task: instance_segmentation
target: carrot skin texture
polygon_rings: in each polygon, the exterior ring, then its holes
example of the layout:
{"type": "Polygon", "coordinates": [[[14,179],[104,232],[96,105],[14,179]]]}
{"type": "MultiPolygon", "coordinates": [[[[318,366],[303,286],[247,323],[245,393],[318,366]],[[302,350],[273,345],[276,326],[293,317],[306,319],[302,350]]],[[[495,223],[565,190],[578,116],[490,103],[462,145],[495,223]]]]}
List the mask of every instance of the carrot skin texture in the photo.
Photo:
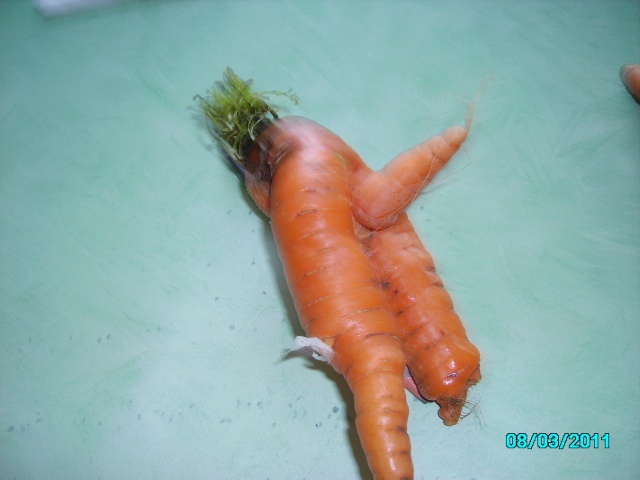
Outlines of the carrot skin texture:
{"type": "MultiPolygon", "coordinates": [[[[421,242],[403,211],[405,207],[401,207],[400,215],[393,215],[394,223],[372,231],[355,222],[357,236],[366,247],[370,259],[383,283],[389,284],[386,290],[389,301],[396,312],[403,311],[395,320],[401,327],[403,346],[412,377],[422,397],[438,403],[440,407],[439,413],[445,424],[452,425],[458,422],[469,387],[480,380],[479,352],[467,339],[465,330],[439,277],[435,272],[433,261],[421,242]],[[388,274],[389,270],[402,273],[395,275],[388,274]],[[439,340],[443,335],[447,337],[446,343],[439,340]],[[405,332],[408,324],[412,335],[405,332]],[[430,321],[435,316],[438,322],[430,321]]],[[[353,171],[350,177],[352,192],[365,191],[375,183],[403,183],[424,188],[433,177],[456,152],[467,135],[468,128],[454,127],[399,155],[381,172],[372,172],[356,153],[340,141],[331,147],[343,161],[349,160],[349,166],[353,171]],[[370,182],[363,189],[362,182],[370,182]]],[[[399,205],[406,203],[407,198],[401,190],[391,190],[400,194],[400,202],[388,193],[389,202],[399,205]]],[[[360,211],[373,218],[367,208],[376,208],[376,202],[370,199],[360,211]]],[[[285,145],[282,149],[286,151],[286,141],[269,141],[268,145],[285,145]]],[[[323,195],[322,189],[310,188],[316,193],[323,195]]],[[[405,381],[406,385],[413,387],[411,381],[405,381]]],[[[305,139],[304,132],[299,133],[305,139]]]]}
{"type": "Polygon", "coordinates": [[[396,323],[407,360],[408,367],[421,395],[428,400],[437,402],[440,407],[439,415],[446,425],[454,425],[459,420],[469,387],[478,382],[481,377],[479,362],[480,355],[476,347],[470,343],[459,317],[454,310],[452,301],[435,270],[434,262],[417,235],[407,215],[403,212],[394,224],[385,229],[374,231],[365,243],[369,257],[379,274],[389,302],[396,313],[396,323]]]}
{"type": "MultiPolygon", "coordinates": [[[[269,215],[277,248],[300,321],[308,336],[320,338],[335,350],[331,365],[344,376],[354,395],[357,428],[370,468],[376,479],[403,480],[413,479],[410,439],[407,433],[408,407],[404,390],[403,375],[406,361],[385,296],[377,280],[377,275],[356,236],[351,206],[349,175],[361,160],[339,137],[310,121],[295,117],[285,117],[275,122],[261,134],[249,157],[250,169],[255,172],[271,171],[269,215]]],[[[255,181],[250,187],[258,190],[252,194],[264,198],[264,186],[255,181]]]]}
{"type": "Polygon", "coordinates": [[[395,157],[380,171],[371,171],[367,168],[358,170],[353,180],[353,212],[356,219],[367,228],[378,229],[388,226],[404,211],[433,177],[453,156],[460,148],[468,134],[468,127],[451,127],[442,133],[432,137],[395,157]]]}

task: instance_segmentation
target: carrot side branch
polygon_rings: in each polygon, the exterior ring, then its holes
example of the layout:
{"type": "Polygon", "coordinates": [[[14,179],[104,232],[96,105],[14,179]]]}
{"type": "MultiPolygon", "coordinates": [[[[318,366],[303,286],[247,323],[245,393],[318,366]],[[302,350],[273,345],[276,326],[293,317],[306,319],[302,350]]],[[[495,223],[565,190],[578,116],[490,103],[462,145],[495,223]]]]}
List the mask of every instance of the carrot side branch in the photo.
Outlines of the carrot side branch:
{"type": "Polygon", "coordinates": [[[353,210],[357,220],[366,227],[373,229],[383,228],[393,223],[399,214],[403,212],[435,175],[454,155],[460,148],[468,133],[468,127],[451,127],[441,134],[433,137],[400,154],[390,161],[383,169],[361,176],[359,182],[354,185],[353,200],[353,210]]]}

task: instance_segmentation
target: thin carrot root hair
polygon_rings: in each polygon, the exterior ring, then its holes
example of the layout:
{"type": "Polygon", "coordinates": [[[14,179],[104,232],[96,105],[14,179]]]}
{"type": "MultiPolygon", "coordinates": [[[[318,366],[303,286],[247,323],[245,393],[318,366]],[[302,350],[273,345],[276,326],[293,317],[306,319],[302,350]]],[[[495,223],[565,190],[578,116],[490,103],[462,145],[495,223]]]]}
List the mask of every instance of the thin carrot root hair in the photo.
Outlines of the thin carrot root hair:
{"type": "Polygon", "coordinates": [[[470,130],[470,128],[474,113],[475,105],[479,99],[484,93],[493,79],[493,74],[491,73],[484,79],[478,91],[470,101],[469,101],[466,113],[465,129],[470,130]]]}
{"type": "Polygon", "coordinates": [[[459,420],[461,420],[473,414],[476,410],[477,408],[479,411],[479,403],[476,402],[468,399],[466,399],[462,407],[460,415],[459,420]]]}
{"type": "MultiPolygon", "coordinates": [[[[451,97],[467,105],[465,117],[465,123],[464,125],[465,129],[469,130],[472,122],[475,105],[480,98],[488,88],[489,84],[494,80],[494,73],[488,73],[482,81],[479,88],[473,97],[470,99],[464,96],[448,92],[443,94],[440,98],[447,97],[451,97]]],[[[431,104],[436,104],[440,101],[437,100],[431,104]]]]}
{"type": "MultiPolygon", "coordinates": [[[[471,132],[471,126],[473,118],[475,106],[479,98],[483,95],[489,84],[493,79],[493,74],[489,74],[484,80],[479,90],[471,100],[464,100],[468,103],[465,115],[465,121],[464,128],[469,132],[471,132]]],[[[458,174],[464,171],[471,163],[471,158],[465,143],[463,143],[459,149],[467,155],[468,163],[457,171],[440,177],[441,181],[443,181],[450,177],[458,174]]]]}
{"type": "MultiPolygon", "coordinates": [[[[459,150],[466,155],[468,161],[465,165],[461,167],[456,171],[440,176],[438,184],[432,185],[432,190],[439,187],[443,182],[449,178],[461,174],[465,170],[471,165],[471,157],[464,143],[459,150]]],[[[419,193],[420,196],[425,193],[424,191],[419,193]]]]}
{"type": "MultiPolygon", "coordinates": [[[[465,115],[465,122],[464,127],[469,133],[471,130],[471,125],[473,118],[474,111],[476,103],[488,87],[489,83],[493,80],[493,74],[489,74],[484,80],[479,90],[471,100],[464,100],[468,103],[465,115]]],[[[464,153],[467,157],[468,162],[458,170],[440,177],[440,183],[451,177],[460,174],[471,165],[471,158],[465,142],[460,147],[459,151],[464,153]]],[[[420,195],[426,192],[422,189],[415,194],[412,202],[420,195]]],[[[431,181],[430,174],[425,179],[425,184],[431,181]]],[[[402,212],[395,212],[396,215],[402,212]]],[[[462,99],[464,97],[456,97],[462,99]]]]}
{"type": "Polygon", "coordinates": [[[471,417],[472,416],[477,419],[481,427],[485,426],[484,418],[482,412],[480,404],[480,400],[478,392],[474,389],[474,399],[467,398],[461,412],[460,419],[461,420],[467,417],[471,417]]]}

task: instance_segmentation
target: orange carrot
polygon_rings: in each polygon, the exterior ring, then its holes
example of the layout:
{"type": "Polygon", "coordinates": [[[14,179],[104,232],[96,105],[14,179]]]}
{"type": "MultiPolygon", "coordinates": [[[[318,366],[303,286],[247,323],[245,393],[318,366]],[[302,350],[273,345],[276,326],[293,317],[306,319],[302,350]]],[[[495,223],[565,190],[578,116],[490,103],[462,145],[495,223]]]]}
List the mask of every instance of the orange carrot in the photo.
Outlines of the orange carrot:
{"type": "Polygon", "coordinates": [[[218,138],[224,135],[226,144],[241,162],[249,194],[270,218],[274,237],[300,321],[308,336],[322,343],[318,350],[346,380],[354,395],[357,430],[372,473],[376,479],[408,480],[413,478],[410,441],[407,431],[408,409],[403,382],[403,374],[406,362],[393,317],[375,271],[356,235],[357,226],[352,214],[350,176],[363,161],[339,137],[309,120],[293,117],[286,117],[273,122],[255,113],[256,109],[274,115],[273,110],[260,104],[261,97],[251,96],[247,85],[229,71],[225,72],[225,89],[218,93],[224,96],[202,106],[214,123],[219,121],[223,128],[214,130],[218,138]],[[231,126],[227,136],[221,130],[227,127],[230,119],[238,119],[244,124],[250,122],[251,126],[243,130],[231,126]],[[241,104],[231,115],[225,112],[227,104],[241,104]]]}
{"type": "Polygon", "coordinates": [[[468,388],[480,380],[479,353],[476,347],[470,343],[460,319],[454,310],[452,301],[435,269],[434,262],[417,235],[406,213],[398,217],[395,223],[383,230],[374,231],[365,243],[371,261],[377,271],[390,303],[396,315],[396,322],[410,372],[421,395],[428,400],[437,402],[440,407],[439,415],[447,426],[457,423],[466,400],[468,388]]]}
{"type": "Polygon", "coordinates": [[[274,170],[270,188],[270,215],[273,234],[300,320],[308,336],[319,338],[334,350],[332,366],[344,376],[354,394],[357,429],[371,469],[376,478],[413,478],[409,439],[407,432],[408,409],[402,380],[405,360],[392,317],[388,311],[385,297],[377,281],[377,276],[354,233],[348,177],[353,164],[349,159],[356,155],[337,136],[310,121],[287,116],[266,129],[257,140],[258,144],[265,142],[272,147],[266,150],[255,149],[249,157],[250,163],[256,160],[274,170]],[[286,154],[281,156],[276,145],[287,145],[286,154]]]}
{"type": "Polygon", "coordinates": [[[620,72],[620,77],[622,81],[632,95],[634,95],[636,99],[640,100],[640,64],[626,64],[621,67],[620,72]]]}

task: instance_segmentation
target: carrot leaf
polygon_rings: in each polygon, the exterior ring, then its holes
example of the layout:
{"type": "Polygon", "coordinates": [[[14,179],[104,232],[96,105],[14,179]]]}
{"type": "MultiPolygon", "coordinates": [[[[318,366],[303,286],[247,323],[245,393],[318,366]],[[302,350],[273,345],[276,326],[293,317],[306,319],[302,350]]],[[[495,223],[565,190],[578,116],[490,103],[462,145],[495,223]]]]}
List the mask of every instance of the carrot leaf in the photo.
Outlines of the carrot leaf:
{"type": "Polygon", "coordinates": [[[242,79],[228,66],[223,75],[222,81],[216,82],[215,86],[207,91],[207,96],[203,97],[199,95],[194,96],[200,101],[200,106],[208,119],[212,133],[221,146],[234,161],[243,165],[256,139],[265,128],[278,118],[277,107],[269,102],[269,95],[285,96],[294,104],[298,104],[298,97],[290,91],[286,92],[274,91],[257,92],[252,89],[253,81],[242,79]]]}

